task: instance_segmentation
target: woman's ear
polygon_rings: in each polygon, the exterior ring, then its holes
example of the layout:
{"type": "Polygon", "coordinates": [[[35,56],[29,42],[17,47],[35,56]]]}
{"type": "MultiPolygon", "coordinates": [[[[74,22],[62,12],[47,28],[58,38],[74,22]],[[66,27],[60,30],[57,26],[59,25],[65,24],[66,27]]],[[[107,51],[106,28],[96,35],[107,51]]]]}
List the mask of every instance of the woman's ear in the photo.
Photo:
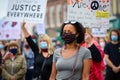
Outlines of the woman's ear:
{"type": "Polygon", "coordinates": [[[79,35],[79,33],[77,33],[76,36],[77,38],[79,35]]]}

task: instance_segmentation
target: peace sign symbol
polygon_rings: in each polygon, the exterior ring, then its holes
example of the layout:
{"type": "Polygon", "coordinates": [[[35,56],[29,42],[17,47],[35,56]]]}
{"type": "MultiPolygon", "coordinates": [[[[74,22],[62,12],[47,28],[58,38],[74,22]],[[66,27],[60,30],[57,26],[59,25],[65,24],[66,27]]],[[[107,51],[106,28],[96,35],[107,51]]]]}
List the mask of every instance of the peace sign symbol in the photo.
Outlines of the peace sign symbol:
{"type": "Polygon", "coordinates": [[[91,9],[96,10],[99,8],[99,3],[97,1],[93,1],[92,3],[91,1],[91,9]]]}

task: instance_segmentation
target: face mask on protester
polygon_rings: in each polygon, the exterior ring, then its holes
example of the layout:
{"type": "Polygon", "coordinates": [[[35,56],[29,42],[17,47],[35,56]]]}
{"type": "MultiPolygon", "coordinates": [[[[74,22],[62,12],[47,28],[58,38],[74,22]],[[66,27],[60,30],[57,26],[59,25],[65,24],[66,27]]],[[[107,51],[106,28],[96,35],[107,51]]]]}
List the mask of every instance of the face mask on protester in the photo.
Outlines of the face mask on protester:
{"type": "Polygon", "coordinates": [[[16,55],[17,51],[17,48],[12,48],[8,51],[10,52],[14,55],[16,55]]]}
{"type": "Polygon", "coordinates": [[[31,47],[29,45],[25,45],[26,50],[27,49],[31,47]]]}
{"type": "Polygon", "coordinates": [[[65,42],[67,44],[69,44],[73,42],[73,40],[74,42],[76,38],[75,34],[69,33],[63,33],[62,38],[65,42]]]}
{"type": "Polygon", "coordinates": [[[111,38],[112,41],[117,41],[118,40],[118,36],[112,35],[111,38]]]}
{"type": "Polygon", "coordinates": [[[42,49],[47,49],[48,47],[48,46],[47,42],[40,42],[39,47],[42,49]]]}
{"type": "Polygon", "coordinates": [[[36,39],[32,39],[34,43],[36,43],[36,39]]]}
{"type": "Polygon", "coordinates": [[[100,45],[103,49],[105,45],[105,42],[100,42],[100,45]]]}
{"type": "Polygon", "coordinates": [[[0,49],[3,49],[4,47],[4,45],[0,44],[0,49]]]}

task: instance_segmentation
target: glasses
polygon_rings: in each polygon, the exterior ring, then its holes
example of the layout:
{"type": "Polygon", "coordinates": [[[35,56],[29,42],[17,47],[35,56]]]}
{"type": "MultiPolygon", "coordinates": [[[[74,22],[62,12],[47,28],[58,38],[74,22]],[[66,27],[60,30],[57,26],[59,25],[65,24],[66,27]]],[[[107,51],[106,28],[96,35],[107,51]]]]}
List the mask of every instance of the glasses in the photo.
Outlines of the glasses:
{"type": "Polygon", "coordinates": [[[78,22],[74,20],[69,20],[71,21],[64,21],[64,24],[69,24],[67,23],[74,24],[78,22]]]}

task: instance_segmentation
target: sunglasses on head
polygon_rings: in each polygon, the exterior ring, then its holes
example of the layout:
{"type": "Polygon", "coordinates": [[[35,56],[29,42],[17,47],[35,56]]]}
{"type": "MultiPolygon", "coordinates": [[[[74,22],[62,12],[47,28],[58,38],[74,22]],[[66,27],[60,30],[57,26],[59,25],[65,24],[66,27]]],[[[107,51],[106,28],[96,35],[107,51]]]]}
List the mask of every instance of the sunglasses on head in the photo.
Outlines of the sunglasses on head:
{"type": "Polygon", "coordinates": [[[64,24],[69,24],[67,23],[74,24],[78,21],[72,20],[68,21],[64,21],[64,24]]]}

